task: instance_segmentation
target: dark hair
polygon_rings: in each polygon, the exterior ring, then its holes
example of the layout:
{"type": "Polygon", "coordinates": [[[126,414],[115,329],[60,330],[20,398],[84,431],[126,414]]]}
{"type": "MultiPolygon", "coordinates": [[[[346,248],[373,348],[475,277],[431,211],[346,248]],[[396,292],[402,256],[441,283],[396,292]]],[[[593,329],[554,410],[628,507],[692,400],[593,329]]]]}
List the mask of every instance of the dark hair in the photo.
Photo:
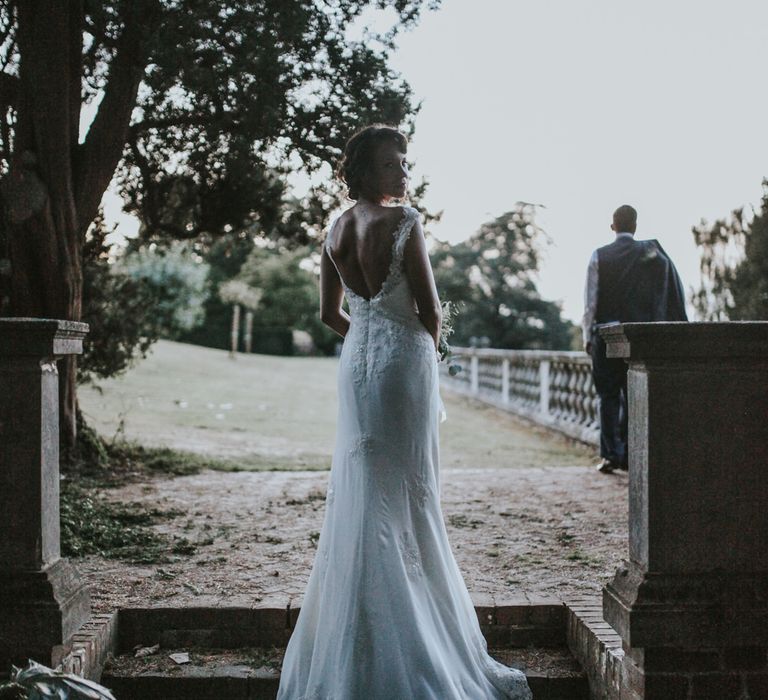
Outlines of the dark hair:
{"type": "Polygon", "coordinates": [[[637,212],[631,205],[623,205],[616,209],[613,215],[613,222],[617,232],[623,231],[634,232],[636,228],[637,220],[637,212]]]}
{"type": "Polygon", "coordinates": [[[380,144],[392,139],[404,153],[407,149],[407,139],[400,131],[393,127],[381,124],[376,124],[364,128],[357,132],[347,141],[342,158],[337,169],[337,175],[347,186],[349,199],[355,200],[359,198],[365,177],[370,166],[376,149],[380,144]]]}

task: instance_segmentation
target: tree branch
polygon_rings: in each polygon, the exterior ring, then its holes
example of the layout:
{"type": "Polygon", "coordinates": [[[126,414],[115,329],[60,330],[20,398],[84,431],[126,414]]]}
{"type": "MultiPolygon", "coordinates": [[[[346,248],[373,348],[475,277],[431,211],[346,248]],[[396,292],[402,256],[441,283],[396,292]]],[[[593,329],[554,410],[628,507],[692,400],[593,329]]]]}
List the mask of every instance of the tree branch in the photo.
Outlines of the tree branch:
{"type": "Polygon", "coordinates": [[[70,142],[74,148],[79,139],[79,128],[80,116],[82,105],[81,96],[82,55],[84,16],[84,0],[69,0],[68,54],[69,62],[69,112],[70,142]]]}
{"type": "Polygon", "coordinates": [[[99,204],[119,162],[126,143],[131,114],[136,102],[138,90],[147,60],[145,39],[155,17],[158,6],[155,0],[145,3],[132,3],[126,13],[124,30],[118,41],[116,53],[111,65],[103,99],[80,152],[76,175],[76,199],[80,230],[82,235],[97,213],[99,204]]]}
{"type": "MultiPolygon", "coordinates": [[[[152,129],[163,130],[178,127],[204,125],[206,122],[206,117],[202,116],[198,113],[180,113],[175,116],[164,118],[146,118],[130,126],[130,131],[134,136],[138,136],[152,129]]],[[[222,112],[219,122],[221,129],[231,129],[237,127],[243,117],[239,111],[233,111],[229,112],[222,112]]]]}
{"type": "Polygon", "coordinates": [[[0,108],[4,113],[9,108],[17,109],[20,90],[21,86],[20,79],[16,76],[5,73],[0,73],[0,108]]]}

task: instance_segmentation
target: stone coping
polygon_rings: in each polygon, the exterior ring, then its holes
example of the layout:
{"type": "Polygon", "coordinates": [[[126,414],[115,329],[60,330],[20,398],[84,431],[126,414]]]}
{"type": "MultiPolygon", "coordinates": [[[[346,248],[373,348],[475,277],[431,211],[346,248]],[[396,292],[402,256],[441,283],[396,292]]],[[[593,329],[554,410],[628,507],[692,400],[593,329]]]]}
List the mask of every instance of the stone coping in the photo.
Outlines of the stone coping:
{"type": "Polygon", "coordinates": [[[739,358],[765,360],[768,356],[768,322],[754,321],[732,322],[667,322],[619,324],[603,328],[600,332],[607,344],[607,357],[641,361],[648,360],[722,360],[739,358]]]}
{"type": "Polygon", "coordinates": [[[82,343],[89,330],[88,324],[82,322],[54,319],[12,317],[8,318],[0,318],[0,357],[48,357],[82,353],[82,343]]]}
{"type": "MultiPolygon", "coordinates": [[[[224,648],[235,648],[252,645],[286,645],[296,623],[302,603],[302,599],[288,600],[250,601],[245,596],[224,602],[213,597],[199,601],[199,605],[180,607],[154,606],[118,609],[118,651],[124,652],[140,644],[149,646],[159,642],[163,647],[178,646],[202,646],[224,648]]],[[[546,647],[565,647],[567,605],[557,599],[508,599],[496,601],[492,596],[474,594],[472,598],[481,628],[490,646],[500,648],[531,646],[546,647]]]]}
{"type": "Polygon", "coordinates": [[[478,358],[523,359],[572,362],[591,362],[590,357],[583,351],[502,349],[494,348],[462,347],[454,346],[451,349],[453,356],[477,356],[478,358]]]}
{"type": "MultiPolygon", "coordinates": [[[[101,680],[122,700],[191,700],[222,700],[263,700],[276,697],[284,652],[284,648],[245,648],[233,651],[187,647],[178,650],[189,653],[190,663],[177,666],[167,657],[174,649],[163,649],[160,653],[137,659],[127,655],[111,659],[101,680]]],[[[586,676],[577,663],[566,649],[558,650],[530,647],[525,649],[507,650],[489,650],[490,654],[504,665],[522,670],[525,674],[534,696],[546,700],[589,700],[589,690],[586,676]]]]}

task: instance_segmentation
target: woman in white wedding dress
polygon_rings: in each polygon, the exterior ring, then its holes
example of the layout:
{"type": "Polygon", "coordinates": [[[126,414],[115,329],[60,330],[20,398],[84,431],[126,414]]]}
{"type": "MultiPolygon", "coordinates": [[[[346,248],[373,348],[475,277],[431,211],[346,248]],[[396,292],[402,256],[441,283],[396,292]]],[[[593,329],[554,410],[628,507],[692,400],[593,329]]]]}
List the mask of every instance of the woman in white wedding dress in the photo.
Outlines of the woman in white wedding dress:
{"type": "Polygon", "coordinates": [[[475,611],[449,545],[439,502],[438,426],[440,409],[436,348],[440,331],[440,307],[418,214],[412,207],[386,206],[407,194],[406,140],[400,131],[377,125],[358,132],[348,143],[339,172],[356,204],[339,217],[328,231],[321,262],[321,314],[324,322],[345,338],[338,371],[339,410],[336,442],[326,502],[326,514],[302,608],[283,663],[278,700],[528,700],[532,697],[523,673],[497,663],[488,654],[475,611]],[[341,308],[346,295],[349,315],[341,308]]]}

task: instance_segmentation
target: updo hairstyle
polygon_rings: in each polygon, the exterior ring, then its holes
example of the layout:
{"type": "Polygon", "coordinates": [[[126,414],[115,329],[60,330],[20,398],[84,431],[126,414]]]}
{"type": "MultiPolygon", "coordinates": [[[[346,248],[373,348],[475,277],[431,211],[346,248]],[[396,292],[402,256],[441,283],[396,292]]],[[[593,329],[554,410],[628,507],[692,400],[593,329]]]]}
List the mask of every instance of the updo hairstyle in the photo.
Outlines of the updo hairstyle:
{"type": "Polygon", "coordinates": [[[361,189],[373,159],[376,149],[380,144],[389,140],[395,141],[402,152],[405,153],[407,149],[407,141],[405,136],[394,127],[381,124],[376,124],[364,128],[353,135],[348,141],[345,147],[343,156],[337,168],[337,176],[347,185],[349,199],[356,200],[360,197],[361,189]]]}

